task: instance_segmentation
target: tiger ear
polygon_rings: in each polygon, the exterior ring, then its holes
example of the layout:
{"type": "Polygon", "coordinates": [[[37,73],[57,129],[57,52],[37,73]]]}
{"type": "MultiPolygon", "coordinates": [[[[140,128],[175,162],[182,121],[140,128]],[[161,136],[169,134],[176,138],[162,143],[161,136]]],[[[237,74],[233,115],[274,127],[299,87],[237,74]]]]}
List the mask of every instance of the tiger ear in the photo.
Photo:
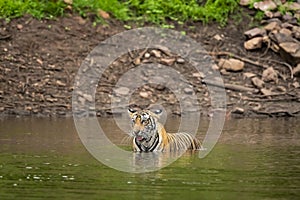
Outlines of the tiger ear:
{"type": "Polygon", "coordinates": [[[128,111],[129,117],[132,117],[135,112],[136,114],[136,110],[131,108],[128,108],[128,111]]]}

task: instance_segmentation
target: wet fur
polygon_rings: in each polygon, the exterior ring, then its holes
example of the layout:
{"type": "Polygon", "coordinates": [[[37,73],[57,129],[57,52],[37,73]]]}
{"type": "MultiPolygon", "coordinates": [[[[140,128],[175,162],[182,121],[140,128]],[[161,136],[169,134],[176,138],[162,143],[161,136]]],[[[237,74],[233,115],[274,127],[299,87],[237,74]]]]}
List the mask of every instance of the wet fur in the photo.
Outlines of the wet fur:
{"type": "Polygon", "coordinates": [[[130,110],[128,112],[130,117],[132,121],[132,126],[133,146],[133,150],[136,151],[167,151],[165,150],[173,151],[190,149],[194,150],[201,149],[201,145],[200,141],[190,135],[186,133],[178,133],[170,134],[172,133],[167,133],[163,125],[158,122],[159,112],[155,113],[148,110],[142,110],[138,111],[130,110]]]}

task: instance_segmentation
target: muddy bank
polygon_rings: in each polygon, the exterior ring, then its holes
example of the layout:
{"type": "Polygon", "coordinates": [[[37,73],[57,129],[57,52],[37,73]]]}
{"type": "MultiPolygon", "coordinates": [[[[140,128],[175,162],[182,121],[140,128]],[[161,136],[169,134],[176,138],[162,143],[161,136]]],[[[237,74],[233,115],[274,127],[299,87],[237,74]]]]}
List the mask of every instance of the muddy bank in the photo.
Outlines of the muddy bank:
{"type": "MultiPolygon", "coordinates": [[[[16,19],[9,22],[1,19],[0,41],[0,111],[2,116],[9,115],[66,116],[72,115],[72,95],[74,79],[81,64],[89,53],[93,49],[102,41],[115,34],[125,31],[124,24],[112,20],[106,25],[93,26],[92,21],[76,16],[70,16],[54,20],[44,20],[40,21],[27,17],[16,19]]],[[[300,116],[300,97],[299,76],[292,76],[289,68],[285,66],[286,61],[276,52],[269,50],[267,45],[255,50],[250,51],[244,50],[244,43],[246,39],[244,32],[250,29],[251,18],[245,18],[241,23],[231,22],[225,28],[221,28],[216,24],[204,25],[200,23],[181,25],[176,25],[174,30],[183,31],[190,37],[201,43],[215,61],[214,70],[219,70],[223,76],[227,95],[227,111],[229,116],[300,116]]],[[[203,81],[203,74],[194,71],[187,62],[179,59],[173,54],[167,52],[163,49],[151,49],[127,53],[106,69],[105,75],[98,84],[94,109],[99,116],[111,115],[111,98],[115,95],[125,95],[129,93],[128,88],[113,88],[118,80],[126,71],[135,67],[142,63],[147,63],[151,62],[166,65],[180,71],[188,80],[193,87],[186,88],[184,92],[195,94],[198,98],[199,109],[195,110],[191,109],[191,112],[200,112],[204,115],[209,115],[211,111],[209,95],[206,85],[203,81]]],[[[172,92],[166,88],[148,84],[134,91],[130,103],[135,106],[146,107],[155,104],[161,104],[169,113],[180,114],[180,108],[179,103],[172,92]]],[[[83,94],[82,101],[89,101],[90,97],[83,94]]],[[[144,78],[151,77],[151,72],[144,78]]]]}

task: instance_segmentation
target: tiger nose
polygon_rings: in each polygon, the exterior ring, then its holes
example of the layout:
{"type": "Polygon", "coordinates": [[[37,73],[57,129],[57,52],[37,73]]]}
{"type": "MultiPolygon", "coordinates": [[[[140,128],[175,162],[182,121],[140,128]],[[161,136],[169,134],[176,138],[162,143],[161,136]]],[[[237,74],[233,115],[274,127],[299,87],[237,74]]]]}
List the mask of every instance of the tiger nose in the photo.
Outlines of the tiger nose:
{"type": "Polygon", "coordinates": [[[135,130],[137,131],[133,131],[134,135],[141,135],[141,131],[139,130],[135,130]]]}

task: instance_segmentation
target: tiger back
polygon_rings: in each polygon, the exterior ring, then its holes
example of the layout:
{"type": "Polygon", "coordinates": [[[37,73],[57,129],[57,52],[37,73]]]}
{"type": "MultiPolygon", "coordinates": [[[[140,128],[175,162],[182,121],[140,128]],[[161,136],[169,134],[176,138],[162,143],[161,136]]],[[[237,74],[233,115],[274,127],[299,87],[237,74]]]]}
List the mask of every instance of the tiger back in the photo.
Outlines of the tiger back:
{"type": "Polygon", "coordinates": [[[136,111],[136,110],[129,109],[128,112],[132,122],[132,130],[131,134],[133,137],[133,143],[132,143],[134,151],[148,152],[155,151],[175,151],[191,149],[192,150],[198,150],[202,148],[200,141],[189,134],[184,132],[180,133],[167,133],[163,125],[158,122],[159,117],[163,110],[157,110],[154,112],[147,110],[140,110],[136,111]]]}

